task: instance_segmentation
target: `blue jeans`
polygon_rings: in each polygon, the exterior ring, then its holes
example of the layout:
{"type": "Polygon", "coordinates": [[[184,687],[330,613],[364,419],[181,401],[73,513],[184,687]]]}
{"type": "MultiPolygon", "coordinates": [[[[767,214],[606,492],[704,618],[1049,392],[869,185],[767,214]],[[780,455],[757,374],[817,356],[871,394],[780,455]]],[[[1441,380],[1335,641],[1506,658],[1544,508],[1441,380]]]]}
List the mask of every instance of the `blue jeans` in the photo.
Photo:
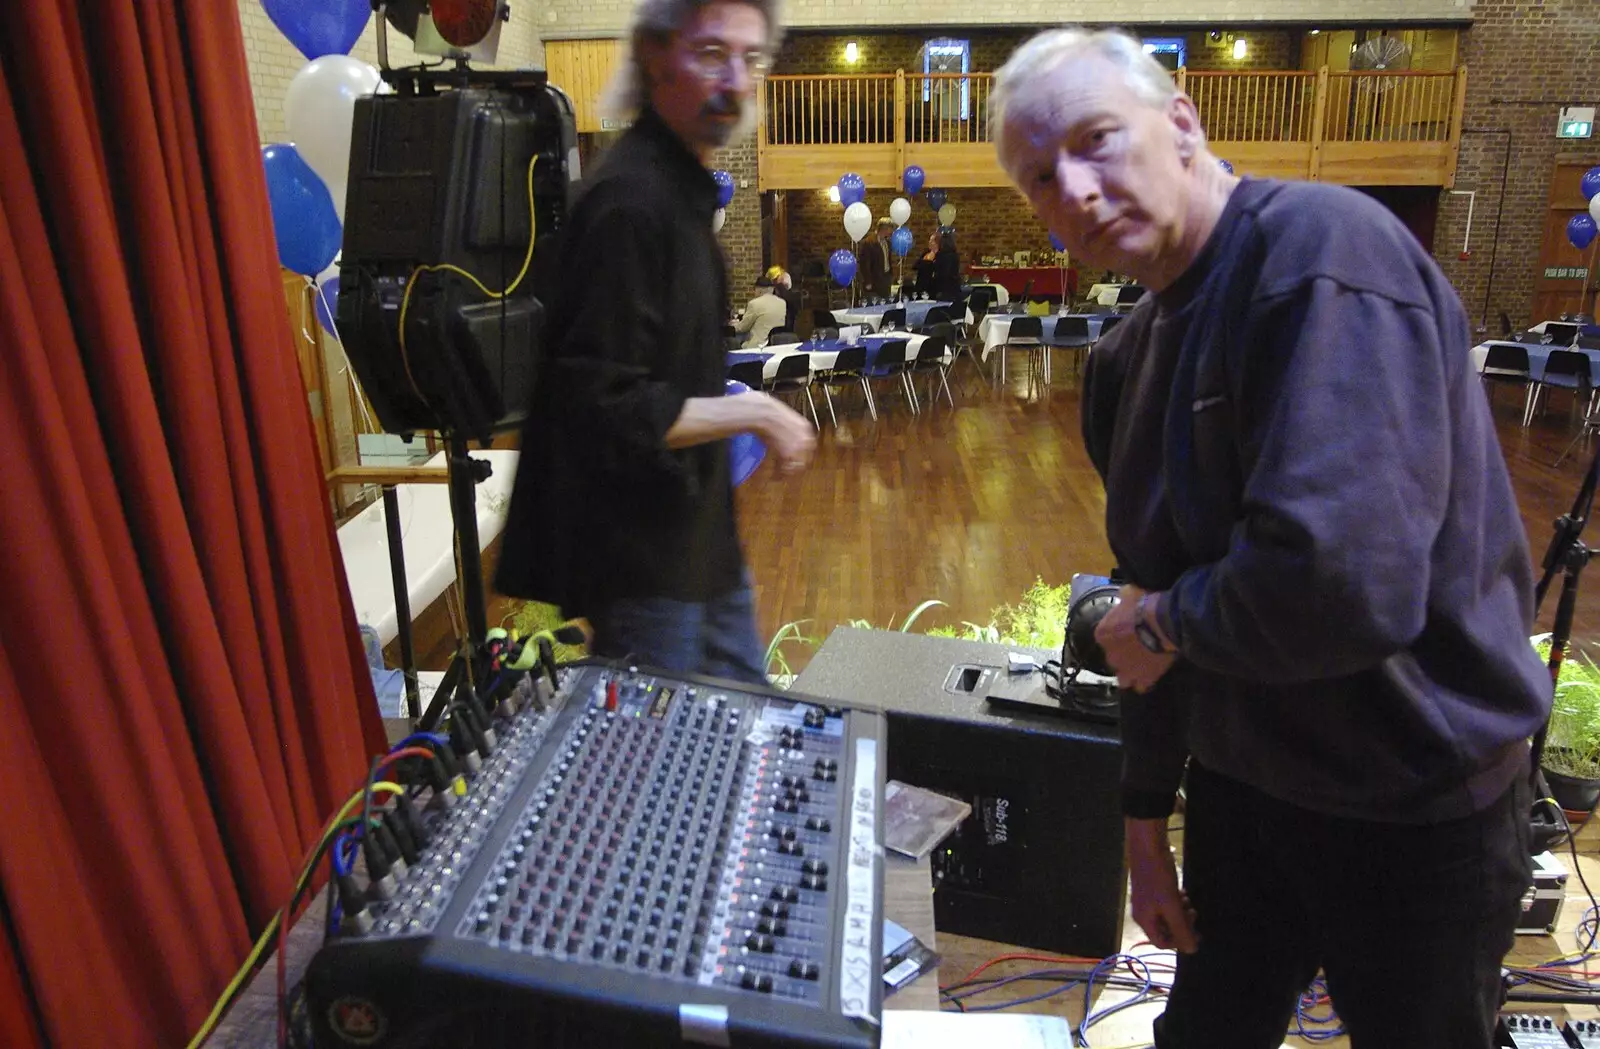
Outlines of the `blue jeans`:
{"type": "Polygon", "coordinates": [[[703,603],[655,597],[618,599],[588,617],[595,633],[591,649],[594,655],[661,669],[763,685],[768,685],[763,664],[764,650],[756,631],[753,592],[747,585],[703,603]]]}

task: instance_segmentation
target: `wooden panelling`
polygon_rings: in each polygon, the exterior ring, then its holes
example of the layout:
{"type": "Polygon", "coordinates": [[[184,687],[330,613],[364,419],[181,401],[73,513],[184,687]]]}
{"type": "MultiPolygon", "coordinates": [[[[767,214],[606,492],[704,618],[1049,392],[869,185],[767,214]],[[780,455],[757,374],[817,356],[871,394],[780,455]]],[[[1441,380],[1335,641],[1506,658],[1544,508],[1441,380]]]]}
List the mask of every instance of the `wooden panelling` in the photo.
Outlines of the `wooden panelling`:
{"type": "Polygon", "coordinates": [[[1312,168],[1312,145],[1306,142],[1240,142],[1212,141],[1208,147],[1218,156],[1228,160],[1238,174],[1287,179],[1309,179],[1312,168]]]}
{"type": "MultiPolygon", "coordinates": [[[[763,192],[774,189],[817,189],[835,184],[843,172],[859,173],[869,186],[882,186],[898,182],[902,172],[894,167],[897,151],[893,142],[876,145],[813,145],[764,148],[758,160],[758,189],[763,192]]],[[[983,146],[983,150],[993,157],[993,146],[983,146]]]]}
{"type": "Polygon", "coordinates": [[[1450,145],[1446,142],[1325,142],[1322,147],[1319,180],[1349,185],[1366,186],[1395,185],[1445,185],[1449,176],[1450,145]]]}
{"type": "Polygon", "coordinates": [[[600,100],[620,61],[623,42],[614,38],[577,40],[550,40],[545,43],[547,68],[550,81],[564,90],[572,100],[575,112],[576,130],[581,133],[604,131],[599,110],[600,100]]]}
{"type": "Polygon", "coordinates": [[[928,143],[908,143],[905,152],[907,165],[915,164],[921,166],[927,174],[927,185],[938,187],[966,186],[977,187],[1010,186],[1010,182],[998,162],[994,147],[990,142],[969,145],[928,143]]]}

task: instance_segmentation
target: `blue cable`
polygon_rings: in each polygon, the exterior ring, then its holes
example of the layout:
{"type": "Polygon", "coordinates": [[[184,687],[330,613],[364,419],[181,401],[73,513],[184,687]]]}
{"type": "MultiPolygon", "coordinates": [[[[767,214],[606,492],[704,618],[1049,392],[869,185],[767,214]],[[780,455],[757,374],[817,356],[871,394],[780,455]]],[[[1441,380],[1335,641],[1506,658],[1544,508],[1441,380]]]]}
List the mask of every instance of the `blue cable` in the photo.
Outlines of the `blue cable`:
{"type": "Polygon", "coordinates": [[[1041,1001],[1060,994],[1077,986],[1082,980],[1074,980],[1060,986],[1039,994],[1006,1002],[989,1005],[964,1006],[963,1011],[968,1012],[991,1012],[1011,1008],[1015,1006],[1041,1001]]]}
{"type": "Polygon", "coordinates": [[[422,741],[430,742],[436,745],[444,745],[449,743],[449,736],[440,733],[418,732],[405,738],[391,748],[391,753],[422,741]]]}
{"type": "Polygon", "coordinates": [[[1116,954],[1103,959],[1090,974],[1086,987],[1084,1003],[1084,1015],[1075,1037],[1084,1046],[1088,1046],[1087,1029],[1095,1023],[1120,1010],[1142,1002],[1150,993],[1153,987],[1153,980],[1145,960],[1134,955],[1116,954]],[[1135,964],[1142,973],[1135,978],[1142,980],[1142,986],[1134,997],[1102,1009],[1092,1009],[1092,993],[1096,980],[1104,976],[1108,978],[1118,965],[1124,961],[1128,962],[1131,969],[1135,964]]]}

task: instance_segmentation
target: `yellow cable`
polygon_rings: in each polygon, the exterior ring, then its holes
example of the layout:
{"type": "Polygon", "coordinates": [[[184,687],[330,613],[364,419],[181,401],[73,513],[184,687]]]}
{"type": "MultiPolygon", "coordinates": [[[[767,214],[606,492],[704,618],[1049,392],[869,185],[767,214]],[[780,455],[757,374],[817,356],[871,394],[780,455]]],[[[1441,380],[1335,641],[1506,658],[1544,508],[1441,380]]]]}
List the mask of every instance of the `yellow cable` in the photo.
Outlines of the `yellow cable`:
{"type": "Polygon", "coordinates": [[[502,292],[493,292],[476,276],[462,268],[451,264],[422,265],[417,267],[408,279],[398,318],[398,339],[403,365],[412,388],[423,401],[427,403],[411,372],[406,346],[406,322],[410,298],[418,277],[423,273],[436,272],[452,272],[464,277],[477,287],[489,300],[500,300],[510,295],[518,288],[530,269],[536,238],[537,227],[533,177],[538,158],[537,152],[529,162],[527,178],[527,192],[530,211],[530,234],[528,247],[520,272],[502,292]]]}
{"type": "MultiPolygon", "coordinates": [[[[218,1023],[239,987],[252,971],[266,946],[276,934],[284,912],[282,908],[273,916],[235,976],[218,999],[203,1025],[188,1044],[187,1049],[196,1049],[207,1038],[218,1023]]],[[[293,895],[299,895],[314,875],[314,860],[321,852],[325,843],[354,808],[361,807],[366,792],[360,789],[343,805],[339,812],[326,826],[316,848],[312,850],[313,862],[309,862],[297,881],[293,895]]],[[[405,789],[395,783],[380,782],[372,785],[375,792],[402,794],[405,789]]]]}

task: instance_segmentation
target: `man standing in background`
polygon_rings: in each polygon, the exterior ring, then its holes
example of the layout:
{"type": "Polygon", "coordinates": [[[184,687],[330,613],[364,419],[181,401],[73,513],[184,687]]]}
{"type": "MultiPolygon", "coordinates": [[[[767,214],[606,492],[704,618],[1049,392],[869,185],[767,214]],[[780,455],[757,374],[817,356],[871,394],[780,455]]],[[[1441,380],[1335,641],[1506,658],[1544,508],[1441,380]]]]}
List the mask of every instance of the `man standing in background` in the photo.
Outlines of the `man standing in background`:
{"type": "Polygon", "coordinates": [[[861,272],[864,294],[885,300],[889,297],[891,285],[891,252],[889,239],[895,226],[890,218],[880,218],[876,228],[876,235],[862,246],[859,263],[861,272]]]}
{"type": "Polygon", "coordinates": [[[707,168],[713,152],[750,128],[755,79],[765,71],[781,33],[771,0],[641,0],[633,15],[629,55],[614,86],[611,110],[635,121],[587,180],[556,245],[542,254],[540,296],[549,312],[497,580],[501,592],[557,604],[566,615],[590,619],[595,654],[681,671],[766,683],[753,604],[737,533],[727,437],[752,430],[766,442],[781,472],[805,467],[816,442],[811,424],[784,404],[759,392],[723,397],[726,362],[720,335],[728,301],[724,258],[711,230],[718,190],[707,168]]]}

